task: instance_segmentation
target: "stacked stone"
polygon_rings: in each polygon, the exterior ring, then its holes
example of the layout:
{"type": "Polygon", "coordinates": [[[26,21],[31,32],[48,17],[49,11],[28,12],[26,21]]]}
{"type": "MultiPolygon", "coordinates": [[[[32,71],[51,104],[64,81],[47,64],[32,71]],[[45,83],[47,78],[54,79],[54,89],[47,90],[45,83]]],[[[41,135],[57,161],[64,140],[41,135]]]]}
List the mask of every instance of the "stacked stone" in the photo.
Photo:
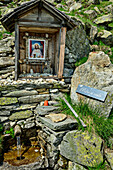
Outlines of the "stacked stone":
{"type": "Polygon", "coordinates": [[[15,66],[14,59],[15,59],[14,52],[14,37],[8,37],[6,38],[5,38],[1,40],[0,41],[0,80],[3,79],[8,79],[6,80],[14,79],[14,64],[15,66]]]}
{"type": "MultiPolygon", "coordinates": [[[[35,111],[36,117],[36,124],[37,128],[41,127],[41,132],[40,130],[39,134],[46,142],[47,154],[48,163],[49,167],[55,170],[60,169],[66,169],[68,165],[68,161],[60,155],[59,156],[60,150],[60,148],[59,147],[62,140],[65,135],[65,134],[74,129],[76,129],[78,128],[78,124],[76,120],[71,118],[69,118],[65,115],[61,113],[60,108],[57,106],[38,106],[35,111]]],[[[43,141],[42,142],[43,144],[43,141]]]]}
{"type": "Polygon", "coordinates": [[[49,104],[53,103],[57,103],[55,102],[51,102],[54,101],[59,100],[60,97],[62,97],[62,94],[70,91],[70,87],[63,82],[61,81],[57,81],[52,79],[48,79],[44,80],[43,79],[39,79],[39,80],[20,81],[20,80],[17,82],[7,82],[7,85],[3,85],[3,81],[2,84],[0,87],[0,116],[1,122],[10,121],[10,124],[18,123],[18,122],[25,125],[25,128],[29,128],[36,125],[34,124],[36,123],[29,123],[31,122],[30,118],[33,119],[34,117],[34,109],[35,109],[37,105],[43,105],[44,101],[47,100],[49,101],[49,104]],[[19,121],[21,120],[22,122],[19,121]]]}

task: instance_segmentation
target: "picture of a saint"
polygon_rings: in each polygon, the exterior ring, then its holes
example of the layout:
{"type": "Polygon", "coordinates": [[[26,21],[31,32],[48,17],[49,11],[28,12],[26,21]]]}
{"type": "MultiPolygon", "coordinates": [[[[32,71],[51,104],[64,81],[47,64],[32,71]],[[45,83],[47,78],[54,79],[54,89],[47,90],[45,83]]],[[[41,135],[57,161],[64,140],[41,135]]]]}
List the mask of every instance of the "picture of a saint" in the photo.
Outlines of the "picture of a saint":
{"type": "Polygon", "coordinates": [[[45,46],[45,41],[43,40],[41,40],[29,39],[29,52],[28,50],[29,55],[29,59],[45,59],[45,52],[44,49],[45,51],[45,47],[44,44],[45,46]]]}

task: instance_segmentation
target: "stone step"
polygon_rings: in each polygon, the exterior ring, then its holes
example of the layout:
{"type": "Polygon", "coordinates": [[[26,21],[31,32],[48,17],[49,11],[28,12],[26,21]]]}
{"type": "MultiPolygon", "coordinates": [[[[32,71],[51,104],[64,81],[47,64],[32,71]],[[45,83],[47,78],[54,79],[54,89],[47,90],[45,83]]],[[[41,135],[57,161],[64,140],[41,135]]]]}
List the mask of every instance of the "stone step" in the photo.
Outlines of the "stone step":
{"type": "Polygon", "coordinates": [[[49,128],[55,131],[70,130],[77,129],[78,125],[78,124],[77,120],[69,118],[66,119],[60,122],[56,122],[58,123],[52,121],[51,119],[44,117],[39,116],[39,121],[49,128]]]}

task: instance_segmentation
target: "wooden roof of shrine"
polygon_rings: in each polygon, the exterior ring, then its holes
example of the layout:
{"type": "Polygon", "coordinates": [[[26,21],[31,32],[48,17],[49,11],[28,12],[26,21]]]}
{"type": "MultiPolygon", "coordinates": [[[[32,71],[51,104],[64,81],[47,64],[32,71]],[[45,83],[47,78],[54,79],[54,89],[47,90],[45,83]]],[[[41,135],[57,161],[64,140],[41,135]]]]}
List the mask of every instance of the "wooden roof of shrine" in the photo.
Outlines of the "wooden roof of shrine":
{"type": "MultiPolygon", "coordinates": [[[[32,0],[30,1],[29,1],[16,8],[11,12],[3,16],[3,19],[2,17],[1,21],[3,25],[6,29],[7,30],[11,32],[13,32],[15,29],[15,22],[18,22],[19,19],[30,12],[32,9],[37,8],[43,8],[49,12],[50,14],[59,19],[60,22],[61,20],[62,25],[66,26],[69,30],[70,29],[76,26],[75,22],[68,16],[64,13],[55,8],[53,4],[45,0],[32,0]]],[[[38,21],[39,20],[35,21],[38,22],[38,21]]]]}

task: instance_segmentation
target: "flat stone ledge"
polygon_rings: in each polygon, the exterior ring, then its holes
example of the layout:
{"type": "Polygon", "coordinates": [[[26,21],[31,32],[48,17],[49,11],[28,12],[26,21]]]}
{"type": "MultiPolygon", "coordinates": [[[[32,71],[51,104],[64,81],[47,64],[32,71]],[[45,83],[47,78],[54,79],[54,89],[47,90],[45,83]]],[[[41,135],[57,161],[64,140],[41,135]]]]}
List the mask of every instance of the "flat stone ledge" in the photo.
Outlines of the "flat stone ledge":
{"type": "Polygon", "coordinates": [[[46,126],[55,131],[65,130],[69,130],[76,129],[78,125],[78,122],[76,120],[69,118],[68,118],[65,120],[61,122],[56,122],[58,123],[53,122],[49,119],[44,117],[39,117],[39,120],[46,126]]]}
{"type": "Polygon", "coordinates": [[[8,118],[13,121],[13,120],[17,120],[26,119],[32,116],[33,115],[32,111],[29,110],[25,111],[17,112],[13,114],[8,118]]]}
{"type": "Polygon", "coordinates": [[[60,110],[60,108],[59,107],[51,106],[38,106],[35,111],[35,114],[37,114],[41,116],[43,116],[49,114],[50,112],[54,113],[58,113],[60,110]]]}

